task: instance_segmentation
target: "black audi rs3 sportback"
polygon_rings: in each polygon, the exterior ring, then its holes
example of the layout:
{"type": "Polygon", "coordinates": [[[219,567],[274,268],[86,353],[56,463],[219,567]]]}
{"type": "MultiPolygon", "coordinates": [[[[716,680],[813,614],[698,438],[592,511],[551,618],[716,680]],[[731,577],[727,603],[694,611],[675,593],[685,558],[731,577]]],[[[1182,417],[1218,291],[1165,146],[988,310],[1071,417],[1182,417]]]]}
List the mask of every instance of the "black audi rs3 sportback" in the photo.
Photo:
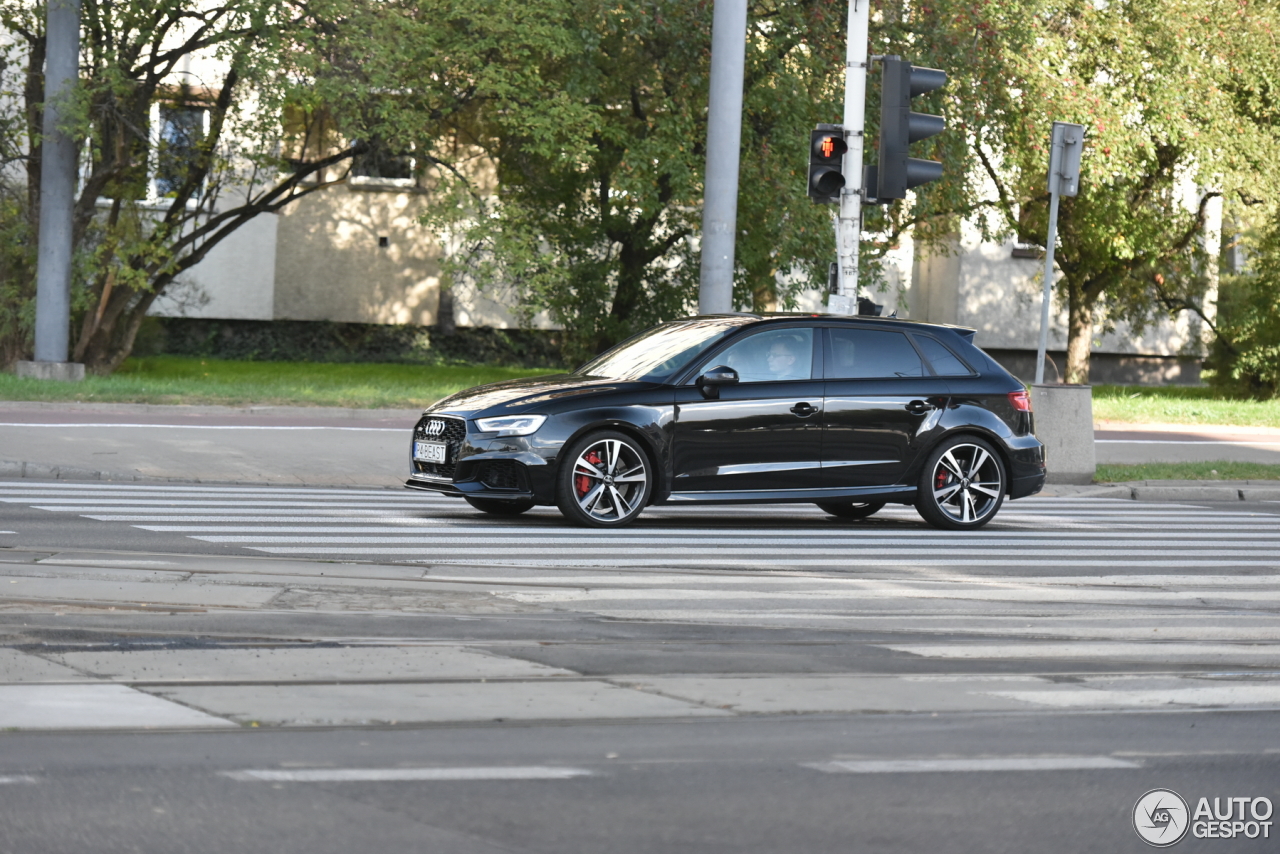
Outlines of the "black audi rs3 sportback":
{"type": "Polygon", "coordinates": [[[1005,500],[1038,493],[1046,477],[1044,446],[1033,435],[1033,416],[1025,387],[972,343],[973,330],[887,318],[736,314],[694,317],[660,324],[618,345],[572,373],[490,384],[451,395],[427,409],[413,431],[409,487],[461,497],[478,510],[499,515],[519,514],[537,505],[555,505],[574,523],[607,528],[631,523],[649,504],[812,503],[837,518],[865,518],[889,503],[914,505],[926,522],[943,529],[976,529],[990,522],[1005,500]]]}

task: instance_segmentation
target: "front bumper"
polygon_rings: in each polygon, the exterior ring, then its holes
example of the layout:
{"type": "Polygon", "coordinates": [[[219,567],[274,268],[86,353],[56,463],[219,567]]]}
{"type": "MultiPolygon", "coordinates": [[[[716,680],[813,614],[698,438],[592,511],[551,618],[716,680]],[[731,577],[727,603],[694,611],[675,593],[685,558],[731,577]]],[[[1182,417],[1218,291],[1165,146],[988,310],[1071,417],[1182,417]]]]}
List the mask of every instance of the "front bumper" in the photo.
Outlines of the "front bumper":
{"type": "Polygon", "coordinates": [[[411,442],[409,479],[403,484],[408,488],[432,491],[452,496],[512,500],[532,500],[541,504],[554,504],[554,478],[551,463],[559,443],[553,449],[538,444],[537,436],[499,438],[475,431],[471,422],[459,416],[431,414],[422,416],[414,431],[414,440],[443,441],[448,447],[448,461],[444,464],[423,463],[413,459],[411,442]],[[432,435],[426,432],[425,424],[446,421],[446,427],[432,435]]]}

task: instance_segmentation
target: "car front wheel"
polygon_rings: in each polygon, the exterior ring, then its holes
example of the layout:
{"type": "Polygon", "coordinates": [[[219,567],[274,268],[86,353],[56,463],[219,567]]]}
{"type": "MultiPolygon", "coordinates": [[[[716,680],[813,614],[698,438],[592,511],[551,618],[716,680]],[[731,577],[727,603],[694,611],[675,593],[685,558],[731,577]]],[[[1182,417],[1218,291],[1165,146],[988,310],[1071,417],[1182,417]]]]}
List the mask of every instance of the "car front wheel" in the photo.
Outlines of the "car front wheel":
{"type": "Polygon", "coordinates": [[[615,527],[627,524],[636,518],[648,502],[652,487],[651,465],[646,454],[636,441],[621,432],[601,431],[586,435],[567,448],[557,474],[557,491],[558,505],[563,515],[573,523],[595,527],[615,527]]]}
{"type": "Polygon", "coordinates": [[[952,530],[970,530],[980,528],[990,522],[1001,506],[1006,490],[1005,468],[997,452],[984,440],[969,436],[958,436],[943,441],[928,457],[918,484],[916,508],[925,521],[937,528],[952,530]]]}

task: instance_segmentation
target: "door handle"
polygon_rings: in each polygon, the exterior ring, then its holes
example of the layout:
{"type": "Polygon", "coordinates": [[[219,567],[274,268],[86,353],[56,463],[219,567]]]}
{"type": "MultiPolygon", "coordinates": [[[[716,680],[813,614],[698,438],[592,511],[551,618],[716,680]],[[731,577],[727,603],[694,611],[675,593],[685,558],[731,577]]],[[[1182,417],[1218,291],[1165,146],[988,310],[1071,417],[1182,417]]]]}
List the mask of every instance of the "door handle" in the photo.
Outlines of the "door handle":
{"type": "Polygon", "coordinates": [[[910,413],[916,415],[920,415],[933,410],[938,409],[936,405],[920,400],[913,400],[905,405],[905,409],[910,413]]]}
{"type": "Polygon", "coordinates": [[[790,408],[790,412],[800,417],[805,418],[821,410],[805,402],[799,402],[790,408]]]}

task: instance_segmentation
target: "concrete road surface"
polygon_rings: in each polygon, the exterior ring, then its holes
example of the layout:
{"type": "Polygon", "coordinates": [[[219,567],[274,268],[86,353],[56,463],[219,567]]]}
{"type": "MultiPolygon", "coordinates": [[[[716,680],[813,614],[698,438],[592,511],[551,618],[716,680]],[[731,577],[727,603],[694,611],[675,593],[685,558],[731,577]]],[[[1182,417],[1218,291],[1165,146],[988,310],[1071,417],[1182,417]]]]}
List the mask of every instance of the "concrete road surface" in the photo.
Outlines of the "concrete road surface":
{"type": "Polygon", "coordinates": [[[621,532],[570,528],[551,511],[498,521],[441,497],[378,489],[67,482],[0,479],[0,851],[281,852],[848,852],[1133,852],[1149,850],[1135,829],[1134,803],[1153,788],[1171,789],[1195,812],[1201,798],[1239,798],[1246,815],[1235,840],[1183,838],[1178,851],[1275,851],[1275,828],[1247,823],[1280,801],[1280,611],[1280,502],[1183,503],[1067,497],[1013,501],[987,529],[962,535],[928,529],[906,508],[890,508],[863,522],[842,522],[809,507],[658,508],[621,532]]]}

